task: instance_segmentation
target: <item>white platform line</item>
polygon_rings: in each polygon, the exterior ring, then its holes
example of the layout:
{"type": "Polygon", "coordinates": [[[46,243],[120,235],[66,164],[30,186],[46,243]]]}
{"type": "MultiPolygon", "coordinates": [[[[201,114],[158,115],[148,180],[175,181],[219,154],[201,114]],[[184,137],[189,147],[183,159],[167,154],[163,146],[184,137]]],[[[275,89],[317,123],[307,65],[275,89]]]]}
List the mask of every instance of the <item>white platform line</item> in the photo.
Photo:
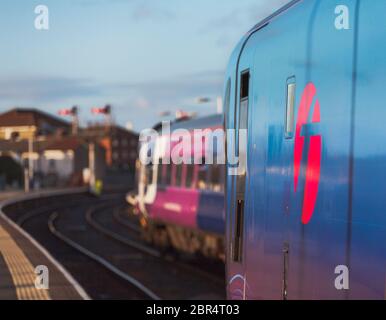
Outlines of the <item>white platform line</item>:
{"type": "Polygon", "coordinates": [[[91,300],[90,296],[86,292],[82,287],[64,267],[43,247],[33,238],[30,234],[20,227],[4,214],[3,209],[6,206],[20,202],[39,198],[43,196],[46,197],[51,197],[61,195],[81,193],[85,192],[87,190],[84,188],[78,188],[76,189],[62,190],[58,191],[48,192],[44,192],[18,197],[15,199],[4,201],[0,204],[0,218],[6,221],[9,225],[26,238],[57,268],[74,288],[81,297],[85,300],[91,300]]]}

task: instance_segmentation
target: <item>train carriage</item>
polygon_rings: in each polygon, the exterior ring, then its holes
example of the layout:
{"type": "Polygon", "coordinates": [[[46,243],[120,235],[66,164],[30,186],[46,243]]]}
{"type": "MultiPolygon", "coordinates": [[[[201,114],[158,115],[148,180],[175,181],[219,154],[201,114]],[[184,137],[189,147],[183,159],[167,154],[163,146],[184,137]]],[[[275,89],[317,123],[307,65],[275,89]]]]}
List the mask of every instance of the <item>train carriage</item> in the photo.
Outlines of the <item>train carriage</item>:
{"type": "Polygon", "coordinates": [[[187,119],[173,122],[166,133],[159,131],[154,139],[143,144],[141,154],[151,158],[150,162],[143,159],[139,165],[138,194],[134,197],[130,196],[130,202],[136,206],[142,218],[144,237],[150,242],[160,247],[172,247],[180,251],[190,253],[197,253],[214,258],[224,259],[225,212],[224,207],[224,193],[225,163],[216,162],[217,154],[223,155],[224,144],[223,135],[223,115],[214,115],[203,118],[195,119],[187,119]],[[179,144],[185,150],[179,159],[181,163],[175,163],[172,158],[174,153],[178,152],[179,144]],[[214,160],[213,164],[207,161],[209,155],[214,160]],[[201,143],[195,143],[198,139],[202,139],[201,143]],[[184,139],[184,135],[188,135],[188,140],[184,139]]]}
{"type": "MultiPolygon", "coordinates": [[[[246,163],[238,175],[228,175],[226,184],[227,282],[228,298],[237,299],[384,299],[386,295],[386,174],[385,111],[386,92],[383,88],[386,82],[386,21],[383,16],[386,9],[386,0],[305,0],[292,2],[254,27],[240,42],[230,59],[225,86],[226,128],[247,131],[247,146],[244,150],[237,139],[227,141],[227,148],[237,150],[246,163]]],[[[227,173],[234,166],[228,165],[227,173]]]]}

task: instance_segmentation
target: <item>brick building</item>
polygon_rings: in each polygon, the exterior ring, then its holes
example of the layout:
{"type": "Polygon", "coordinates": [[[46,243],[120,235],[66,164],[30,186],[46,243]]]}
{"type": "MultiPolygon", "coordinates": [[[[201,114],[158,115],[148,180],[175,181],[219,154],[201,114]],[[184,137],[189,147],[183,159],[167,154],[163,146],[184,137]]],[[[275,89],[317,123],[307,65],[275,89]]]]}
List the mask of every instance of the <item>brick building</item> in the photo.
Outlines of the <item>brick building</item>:
{"type": "Polygon", "coordinates": [[[135,170],[135,165],[138,154],[138,135],[121,127],[114,125],[92,125],[86,128],[80,128],[77,135],[71,135],[71,124],[47,113],[34,109],[23,109],[17,108],[0,114],[0,157],[10,157],[22,167],[32,167],[34,179],[41,181],[44,185],[48,176],[57,181],[78,181],[82,170],[88,167],[88,152],[89,143],[95,143],[99,167],[103,173],[107,169],[112,169],[122,176],[123,171],[129,174],[133,174],[135,170]]]}
{"type": "Polygon", "coordinates": [[[119,126],[114,125],[110,126],[92,125],[81,131],[82,136],[95,139],[106,149],[106,163],[107,167],[115,169],[121,169],[134,171],[135,167],[135,163],[138,156],[138,135],[135,133],[119,126]]]}
{"type": "Polygon", "coordinates": [[[45,112],[35,109],[16,108],[0,114],[0,140],[10,140],[14,137],[18,136],[19,139],[25,139],[34,138],[41,135],[48,136],[63,134],[68,134],[71,129],[71,124],[45,112]]]}

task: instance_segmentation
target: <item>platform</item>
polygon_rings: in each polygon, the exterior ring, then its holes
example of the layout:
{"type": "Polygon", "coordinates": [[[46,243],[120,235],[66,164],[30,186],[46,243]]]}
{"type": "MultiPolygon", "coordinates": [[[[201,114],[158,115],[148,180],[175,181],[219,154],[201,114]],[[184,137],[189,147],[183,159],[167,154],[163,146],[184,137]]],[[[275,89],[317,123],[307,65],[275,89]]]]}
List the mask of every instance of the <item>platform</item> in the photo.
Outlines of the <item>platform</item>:
{"type": "Polygon", "coordinates": [[[1,191],[0,194],[0,201],[2,201],[19,196],[23,194],[23,192],[21,191],[15,191],[7,192],[1,191]]]}
{"type": "Polygon", "coordinates": [[[89,296],[87,294],[72,276],[42,247],[28,234],[1,212],[1,203],[0,205],[0,300],[88,300],[89,296]],[[35,268],[42,265],[48,267],[49,273],[49,289],[39,289],[34,285],[38,275],[35,272],[35,268]]]}

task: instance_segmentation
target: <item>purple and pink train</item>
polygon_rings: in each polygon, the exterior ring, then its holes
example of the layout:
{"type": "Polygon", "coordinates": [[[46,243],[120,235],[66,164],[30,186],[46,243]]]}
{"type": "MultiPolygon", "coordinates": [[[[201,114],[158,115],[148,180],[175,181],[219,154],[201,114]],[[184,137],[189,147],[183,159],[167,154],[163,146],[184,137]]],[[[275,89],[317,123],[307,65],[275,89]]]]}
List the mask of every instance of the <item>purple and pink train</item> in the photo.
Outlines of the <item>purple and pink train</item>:
{"type": "Polygon", "coordinates": [[[197,148],[194,143],[195,135],[194,130],[201,130],[209,135],[219,129],[223,132],[223,115],[214,115],[203,118],[175,121],[170,127],[170,134],[161,134],[149,144],[142,144],[142,148],[153,150],[150,163],[144,166],[145,161],[139,161],[137,171],[138,189],[135,195],[128,195],[128,201],[135,206],[142,218],[143,234],[147,241],[163,248],[172,247],[182,252],[191,253],[199,253],[207,257],[224,259],[225,214],[224,207],[224,176],[225,165],[220,163],[207,165],[205,159],[207,154],[211,153],[215,161],[217,153],[223,153],[224,142],[221,138],[213,143],[208,143],[210,137],[204,135],[201,147],[197,148]],[[185,150],[184,156],[190,159],[183,159],[182,164],[176,164],[169,158],[178,145],[178,141],[174,141],[173,136],[182,130],[191,137],[188,143],[182,146],[185,150]]]}

